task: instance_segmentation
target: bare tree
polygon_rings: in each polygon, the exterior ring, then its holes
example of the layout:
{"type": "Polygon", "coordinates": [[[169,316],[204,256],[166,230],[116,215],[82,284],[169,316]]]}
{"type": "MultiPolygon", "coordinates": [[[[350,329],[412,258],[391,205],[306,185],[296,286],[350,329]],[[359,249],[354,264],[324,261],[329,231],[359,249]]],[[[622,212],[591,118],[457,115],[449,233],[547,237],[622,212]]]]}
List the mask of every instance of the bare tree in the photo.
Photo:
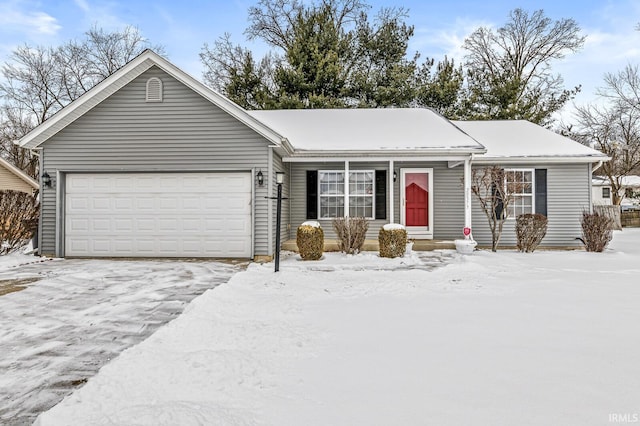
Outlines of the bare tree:
{"type": "Polygon", "coordinates": [[[636,173],[640,168],[640,71],[637,66],[628,65],[622,72],[605,75],[605,86],[599,89],[598,93],[602,99],[607,102],[603,105],[590,104],[576,107],[575,117],[577,121],[576,129],[571,129],[570,136],[577,140],[598,150],[611,157],[610,161],[604,163],[598,172],[607,177],[612,188],[612,200],[614,204],[619,205],[624,195],[622,185],[624,177],[636,173]]]}
{"type": "Polygon", "coordinates": [[[110,32],[94,27],[85,33],[85,38],[79,41],[70,41],[58,47],[32,46],[26,45],[16,48],[0,70],[4,79],[0,84],[0,125],[0,155],[35,177],[37,173],[36,160],[30,153],[20,153],[21,149],[14,146],[13,142],[116,71],[147,48],[153,47],[158,53],[163,54],[164,50],[161,46],[152,46],[135,27],[126,27],[122,31],[110,32]]]}
{"type": "Polygon", "coordinates": [[[551,62],[564,58],[567,53],[575,52],[581,48],[586,37],[580,35],[580,28],[574,19],[564,19],[553,21],[544,15],[543,9],[530,13],[518,8],[510,12],[508,22],[496,31],[487,27],[482,27],[473,32],[465,41],[464,46],[467,52],[465,64],[468,70],[468,93],[467,118],[484,119],[526,119],[536,123],[547,124],[551,114],[559,109],[579,91],[579,87],[569,90],[564,89],[562,76],[551,71],[551,62]]]}
{"type": "MultiPolygon", "coordinates": [[[[295,38],[294,33],[296,25],[296,21],[306,8],[304,2],[297,0],[259,0],[257,5],[249,8],[249,17],[250,27],[244,32],[250,40],[258,38],[263,40],[273,47],[279,48],[286,52],[291,48],[295,38]]],[[[322,0],[321,3],[332,12],[332,19],[337,28],[343,28],[354,23],[369,6],[362,0],[322,0]]]]}
{"type": "Polygon", "coordinates": [[[628,64],[623,70],[616,73],[607,73],[604,78],[605,86],[597,91],[598,95],[617,104],[638,110],[640,110],[640,71],[638,65],[634,65],[628,64]]]}
{"type": "Polygon", "coordinates": [[[522,182],[518,179],[514,179],[508,175],[515,172],[506,171],[497,165],[484,168],[476,168],[472,170],[471,183],[471,191],[478,201],[482,210],[486,215],[492,236],[492,251],[496,252],[501,237],[505,220],[510,216],[510,208],[518,195],[531,190],[532,186],[531,183],[522,182]]]}

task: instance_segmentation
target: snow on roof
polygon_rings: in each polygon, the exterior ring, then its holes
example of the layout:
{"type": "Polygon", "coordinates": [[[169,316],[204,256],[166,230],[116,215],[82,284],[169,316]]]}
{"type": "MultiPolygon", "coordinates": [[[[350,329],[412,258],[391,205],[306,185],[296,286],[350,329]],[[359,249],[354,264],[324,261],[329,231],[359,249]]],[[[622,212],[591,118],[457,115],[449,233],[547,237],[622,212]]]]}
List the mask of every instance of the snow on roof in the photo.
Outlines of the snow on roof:
{"type": "Polygon", "coordinates": [[[478,156],[483,159],[518,158],[559,158],[574,157],[578,158],[593,157],[593,161],[597,161],[607,159],[606,155],[602,153],[533,123],[523,120],[494,120],[490,121],[453,121],[453,123],[487,148],[487,153],[478,156]]]}
{"type": "MultiPolygon", "coordinates": [[[[640,187],[640,176],[636,175],[626,176],[622,177],[622,181],[621,183],[622,187],[640,187]]],[[[594,176],[592,179],[592,184],[596,186],[610,186],[610,182],[608,178],[604,176],[594,176]]]]}
{"type": "Polygon", "coordinates": [[[287,138],[296,151],[368,151],[391,150],[444,150],[483,151],[483,147],[473,139],[457,128],[448,120],[430,109],[420,108],[382,108],[378,109],[322,109],[300,110],[271,110],[249,111],[250,115],[287,138]]]}

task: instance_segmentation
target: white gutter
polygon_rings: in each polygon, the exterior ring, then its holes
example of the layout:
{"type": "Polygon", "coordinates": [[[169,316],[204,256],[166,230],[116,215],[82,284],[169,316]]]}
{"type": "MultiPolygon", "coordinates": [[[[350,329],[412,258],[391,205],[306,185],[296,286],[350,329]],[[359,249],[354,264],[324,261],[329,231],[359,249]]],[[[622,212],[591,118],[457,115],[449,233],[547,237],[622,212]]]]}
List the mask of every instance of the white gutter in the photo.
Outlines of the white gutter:
{"type": "Polygon", "coordinates": [[[485,157],[475,158],[474,164],[479,165],[502,164],[551,163],[592,163],[596,161],[607,161],[611,159],[609,157],[569,156],[559,156],[557,157],[493,157],[489,158],[485,157]]]}
{"type": "Polygon", "coordinates": [[[302,156],[283,157],[283,161],[292,163],[297,162],[339,162],[348,161],[352,162],[389,161],[395,161],[399,162],[408,161],[463,161],[469,158],[470,153],[465,153],[461,154],[458,152],[451,155],[425,155],[424,151],[420,151],[419,155],[413,155],[408,153],[405,155],[384,155],[384,153],[374,156],[363,154],[359,154],[343,156],[340,155],[328,156],[326,151],[324,156],[313,157],[309,156],[301,157],[302,156]]]}

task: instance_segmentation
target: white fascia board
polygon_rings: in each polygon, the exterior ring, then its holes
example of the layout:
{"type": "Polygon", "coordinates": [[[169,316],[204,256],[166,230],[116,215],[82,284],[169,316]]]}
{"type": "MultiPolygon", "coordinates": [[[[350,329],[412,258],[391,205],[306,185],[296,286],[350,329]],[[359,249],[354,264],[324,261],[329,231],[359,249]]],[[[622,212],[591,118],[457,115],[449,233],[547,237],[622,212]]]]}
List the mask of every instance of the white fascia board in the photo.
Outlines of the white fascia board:
{"type": "Polygon", "coordinates": [[[368,161],[372,160],[383,161],[395,160],[396,161],[406,161],[414,159],[421,159],[421,161],[437,160],[448,161],[462,161],[472,155],[485,153],[487,149],[474,147],[472,148],[452,149],[442,148],[444,149],[414,150],[386,150],[364,151],[351,150],[337,151],[296,151],[291,155],[282,159],[287,162],[335,161],[368,161]]]}
{"type": "Polygon", "coordinates": [[[9,162],[0,157],[0,166],[2,166],[24,181],[28,184],[35,189],[39,189],[39,183],[32,178],[23,171],[9,162]]]}
{"type": "Polygon", "coordinates": [[[556,157],[475,157],[473,163],[475,165],[506,164],[524,164],[529,163],[533,164],[550,163],[558,164],[559,163],[594,163],[602,161],[609,161],[611,157],[601,156],[560,156],[556,157]]]}
{"type": "Polygon", "coordinates": [[[346,161],[351,162],[386,162],[391,161],[396,162],[419,161],[435,161],[458,162],[464,162],[464,160],[472,158],[472,154],[442,155],[423,155],[415,155],[397,156],[399,155],[375,156],[358,155],[350,156],[323,156],[307,157],[293,156],[283,157],[283,162],[294,163],[317,162],[342,162],[346,161]]]}

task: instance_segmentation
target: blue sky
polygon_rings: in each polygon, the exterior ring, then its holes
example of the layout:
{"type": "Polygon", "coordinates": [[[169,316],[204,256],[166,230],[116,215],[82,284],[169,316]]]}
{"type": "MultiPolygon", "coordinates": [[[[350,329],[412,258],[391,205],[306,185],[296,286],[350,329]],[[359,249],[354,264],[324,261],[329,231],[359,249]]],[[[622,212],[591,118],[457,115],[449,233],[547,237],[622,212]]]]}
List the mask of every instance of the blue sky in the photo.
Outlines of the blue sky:
{"type": "MultiPolygon", "coordinates": [[[[202,68],[198,54],[205,42],[211,43],[226,32],[231,33],[234,41],[245,44],[257,51],[264,51],[264,46],[247,42],[243,34],[247,24],[247,9],[256,2],[252,0],[202,1],[158,0],[154,1],[86,0],[0,0],[0,62],[4,62],[13,48],[21,44],[54,45],[79,36],[93,24],[111,30],[130,25],[137,26],[145,36],[154,43],[163,45],[171,61],[197,78],[201,78],[202,68]]],[[[603,73],[621,70],[627,63],[640,64],[640,32],[634,29],[640,21],[640,0],[586,0],[574,1],[552,0],[523,0],[519,1],[491,0],[480,1],[469,0],[430,1],[408,0],[371,0],[372,11],[384,6],[403,6],[410,10],[407,22],[415,26],[415,34],[410,45],[410,51],[438,59],[446,55],[460,61],[463,54],[461,46],[466,36],[480,25],[498,27],[504,23],[510,10],[517,7],[530,11],[541,9],[552,19],[574,18],[588,38],[582,51],[567,58],[555,66],[555,70],[563,75],[567,86],[582,84],[584,90],[575,101],[580,104],[594,100],[596,88],[601,85],[603,73]]],[[[562,118],[568,121],[570,107],[562,118]]]]}

